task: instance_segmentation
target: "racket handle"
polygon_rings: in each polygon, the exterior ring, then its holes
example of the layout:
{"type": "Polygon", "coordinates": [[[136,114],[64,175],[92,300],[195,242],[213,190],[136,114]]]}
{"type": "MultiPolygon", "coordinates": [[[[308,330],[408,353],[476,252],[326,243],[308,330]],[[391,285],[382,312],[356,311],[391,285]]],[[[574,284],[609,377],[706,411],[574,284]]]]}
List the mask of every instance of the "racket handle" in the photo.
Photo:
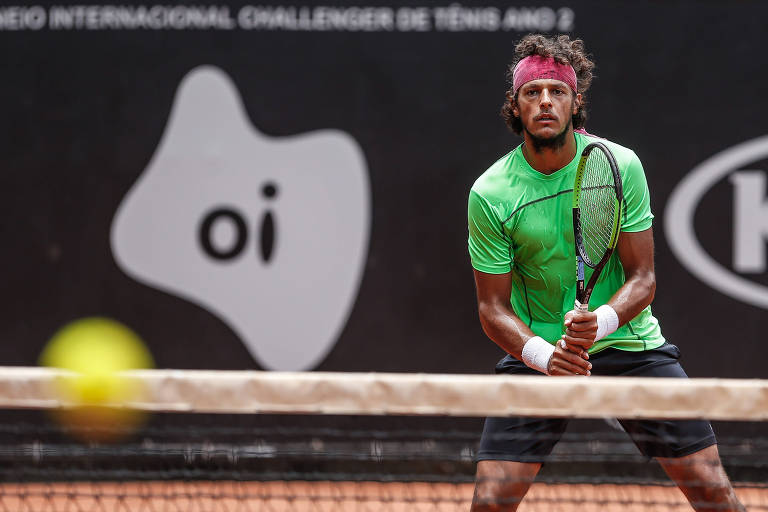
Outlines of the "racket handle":
{"type": "Polygon", "coordinates": [[[588,311],[588,303],[583,304],[576,300],[575,303],[574,310],[576,311],[580,311],[584,312],[588,311]]]}

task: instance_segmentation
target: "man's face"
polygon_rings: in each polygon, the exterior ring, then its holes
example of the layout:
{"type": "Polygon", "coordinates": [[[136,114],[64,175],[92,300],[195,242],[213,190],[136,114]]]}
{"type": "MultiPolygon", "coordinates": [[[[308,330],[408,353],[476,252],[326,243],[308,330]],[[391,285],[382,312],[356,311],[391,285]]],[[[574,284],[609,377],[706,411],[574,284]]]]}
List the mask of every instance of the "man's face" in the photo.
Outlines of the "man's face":
{"type": "Polygon", "coordinates": [[[543,142],[547,145],[546,141],[554,141],[562,138],[571,122],[572,115],[577,112],[581,96],[580,94],[574,95],[569,86],[559,80],[549,79],[538,79],[525,83],[518,91],[517,103],[513,113],[519,117],[525,130],[533,140],[543,142]]]}

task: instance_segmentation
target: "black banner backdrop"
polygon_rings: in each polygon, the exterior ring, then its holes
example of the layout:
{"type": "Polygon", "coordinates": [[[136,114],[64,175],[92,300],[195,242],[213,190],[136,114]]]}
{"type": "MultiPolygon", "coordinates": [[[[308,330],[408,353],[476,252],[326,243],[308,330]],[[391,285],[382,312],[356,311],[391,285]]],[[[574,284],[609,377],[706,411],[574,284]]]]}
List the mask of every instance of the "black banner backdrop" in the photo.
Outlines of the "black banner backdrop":
{"type": "Polygon", "coordinates": [[[301,3],[186,5],[0,6],[1,144],[6,181],[2,189],[3,279],[0,361],[7,365],[32,365],[52,332],[74,318],[99,314],[119,319],[142,334],[160,367],[228,369],[312,369],[335,371],[489,372],[502,352],[480,331],[466,246],[466,197],[473,180],[491,163],[519,143],[497,116],[506,86],[504,74],[516,40],[529,31],[564,32],[584,39],[598,66],[590,94],[588,130],[634,149],[643,161],[651,190],[655,223],[658,288],[654,308],[667,338],[681,347],[690,376],[768,377],[759,349],[766,312],[764,179],[767,154],[763,119],[768,103],[768,73],[762,51],[768,5],[757,1],[600,2],[580,1],[567,3],[337,3],[325,7],[301,3]],[[711,163],[708,175],[690,173],[709,158],[748,141],[757,141],[728,160],[711,163]],[[701,251],[687,241],[673,248],[666,235],[675,230],[691,234],[701,251]],[[694,274],[704,261],[723,273],[709,282],[694,274]],[[674,197],[687,175],[694,183],[674,197]],[[683,217],[665,218],[670,209],[683,217]]]}

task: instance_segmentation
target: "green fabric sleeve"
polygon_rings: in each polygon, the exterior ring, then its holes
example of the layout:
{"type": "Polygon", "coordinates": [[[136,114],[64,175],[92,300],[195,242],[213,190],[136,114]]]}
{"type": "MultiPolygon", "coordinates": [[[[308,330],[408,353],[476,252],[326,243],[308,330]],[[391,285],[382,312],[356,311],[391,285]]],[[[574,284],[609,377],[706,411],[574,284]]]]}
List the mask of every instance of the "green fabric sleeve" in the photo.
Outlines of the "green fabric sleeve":
{"type": "Polygon", "coordinates": [[[639,232],[650,228],[654,217],[650,208],[650,198],[649,191],[644,171],[641,163],[636,154],[632,153],[632,158],[624,173],[622,180],[624,200],[624,216],[621,228],[621,231],[633,232],[639,232]]]}
{"type": "Polygon", "coordinates": [[[502,230],[502,219],[498,218],[497,211],[480,194],[471,189],[468,202],[468,247],[473,268],[480,271],[493,274],[502,274],[510,271],[512,256],[509,243],[502,230]]]}

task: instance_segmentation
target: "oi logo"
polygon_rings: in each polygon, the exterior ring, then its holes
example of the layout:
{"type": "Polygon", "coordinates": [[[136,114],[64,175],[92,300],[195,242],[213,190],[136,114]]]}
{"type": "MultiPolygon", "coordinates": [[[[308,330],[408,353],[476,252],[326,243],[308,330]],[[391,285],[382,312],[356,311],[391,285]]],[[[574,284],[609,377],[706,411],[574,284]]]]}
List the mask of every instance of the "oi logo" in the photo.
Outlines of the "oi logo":
{"type": "Polygon", "coordinates": [[[262,368],[303,371],[317,366],[334,345],[354,304],[367,256],[371,204],[368,175],[364,155],[353,137],[336,130],[326,130],[286,137],[269,137],[256,130],[248,119],[238,91],[231,79],[220,69],[206,66],[192,70],[179,85],[166,129],[150,163],[120,204],[112,223],[111,247],[119,267],[134,279],[200,305],[232,327],[262,368]]]}
{"type": "MultiPolygon", "coordinates": [[[[204,252],[213,259],[225,261],[238,257],[245,247],[248,239],[248,229],[244,215],[235,208],[231,207],[218,207],[206,214],[201,222],[198,233],[199,244],[204,252]],[[222,222],[229,223],[233,231],[230,242],[218,244],[214,242],[214,229],[222,222]]],[[[276,230],[273,212],[269,210],[264,213],[260,224],[259,253],[266,264],[271,260],[275,246],[276,230]]],[[[277,193],[277,187],[272,183],[267,183],[262,188],[262,194],[265,199],[273,199],[277,193]]]]}

